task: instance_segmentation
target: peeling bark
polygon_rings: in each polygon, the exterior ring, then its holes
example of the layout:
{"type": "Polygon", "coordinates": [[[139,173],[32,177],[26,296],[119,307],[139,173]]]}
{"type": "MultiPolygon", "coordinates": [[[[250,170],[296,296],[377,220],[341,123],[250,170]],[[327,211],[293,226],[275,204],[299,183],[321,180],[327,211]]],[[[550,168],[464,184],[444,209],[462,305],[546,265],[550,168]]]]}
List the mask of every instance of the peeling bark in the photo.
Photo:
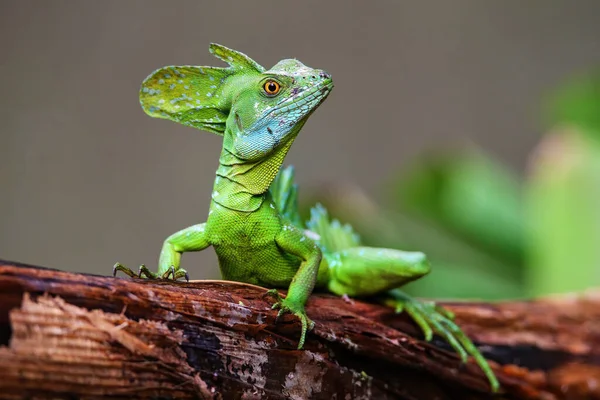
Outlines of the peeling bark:
{"type": "MultiPolygon", "coordinates": [[[[266,289],[231,282],[213,281],[182,282],[133,280],[71,273],[0,262],[0,398],[113,398],[334,399],[491,399],[485,377],[472,361],[463,365],[443,341],[423,342],[417,327],[407,318],[379,305],[322,294],[311,295],[306,310],[317,326],[308,334],[305,350],[296,350],[300,324],[290,315],[275,323],[276,311],[271,311],[271,300],[263,298],[266,289]]],[[[491,361],[503,388],[498,399],[600,399],[600,295],[592,292],[579,296],[567,296],[528,302],[484,303],[447,303],[459,323],[491,361]]]]}

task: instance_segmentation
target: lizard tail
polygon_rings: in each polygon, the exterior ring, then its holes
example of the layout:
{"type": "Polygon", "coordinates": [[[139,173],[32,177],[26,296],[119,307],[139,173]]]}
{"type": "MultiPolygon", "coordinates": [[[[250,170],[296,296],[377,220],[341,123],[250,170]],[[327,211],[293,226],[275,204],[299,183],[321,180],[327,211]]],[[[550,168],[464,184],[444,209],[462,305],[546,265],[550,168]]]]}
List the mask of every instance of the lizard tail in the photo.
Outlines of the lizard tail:
{"type": "Polygon", "coordinates": [[[298,209],[298,186],[294,181],[294,169],[292,165],[281,169],[272,183],[269,189],[274,202],[280,214],[291,222],[296,226],[303,229],[302,221],[298,209]]]}
{"type": "Polygon", "coordinates": [[[306,223],[309,230],[319,235],[318,244],[325,253],[331,253],[350,248],[360,246],[360,240],[359,235],[355,233],[351,225],[347,224],[343,224],[337,219],[330,220],[327,210],[320,204],[316,204],[311,210],[311,219],[306,223]]]}

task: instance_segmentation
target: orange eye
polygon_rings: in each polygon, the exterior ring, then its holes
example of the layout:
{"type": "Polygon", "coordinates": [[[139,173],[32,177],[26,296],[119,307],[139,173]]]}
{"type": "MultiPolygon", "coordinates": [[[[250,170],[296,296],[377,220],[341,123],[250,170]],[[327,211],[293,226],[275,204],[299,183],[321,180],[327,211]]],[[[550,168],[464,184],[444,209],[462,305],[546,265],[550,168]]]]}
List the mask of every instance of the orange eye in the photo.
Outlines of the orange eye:
{"type": "Polygon", "coordinates": [[[279,83],[273,80],[270,80],[264,83],[264,89],[267,95],[272,96],[273,96],[279,93],[280,89],[280,87],[279,83]]]}

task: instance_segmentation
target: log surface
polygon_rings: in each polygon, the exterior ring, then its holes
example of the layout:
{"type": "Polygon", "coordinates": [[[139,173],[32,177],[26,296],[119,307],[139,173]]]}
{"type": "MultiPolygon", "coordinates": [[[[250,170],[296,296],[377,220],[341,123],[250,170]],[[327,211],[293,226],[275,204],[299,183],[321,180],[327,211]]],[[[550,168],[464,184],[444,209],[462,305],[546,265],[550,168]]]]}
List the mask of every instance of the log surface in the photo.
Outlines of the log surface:
{"type": "Polygon", "coordinates": [[[0,261],[0,398],[113,398],[335,399],[600,399],[600,296],[597,292],[527,302],[483,303],[442,303],[456,314],[456,320],[490,360],[502,386],[501,393],[491,397],[485,377],[472,361],[464,365],[442,340],[423,342],[418,328],[406,317],[380,305],[323,294],[313,294],[307,305],[308,316],[315,322],[315,329],[308,334],[304,351],[296,349],[300,325],[292,315],[275,322],[276,311],[271,310],[272,300],[264,297],[266,289],[232,282],[212,281],[183,282],[134,280],[63,272],[0,261]]]}

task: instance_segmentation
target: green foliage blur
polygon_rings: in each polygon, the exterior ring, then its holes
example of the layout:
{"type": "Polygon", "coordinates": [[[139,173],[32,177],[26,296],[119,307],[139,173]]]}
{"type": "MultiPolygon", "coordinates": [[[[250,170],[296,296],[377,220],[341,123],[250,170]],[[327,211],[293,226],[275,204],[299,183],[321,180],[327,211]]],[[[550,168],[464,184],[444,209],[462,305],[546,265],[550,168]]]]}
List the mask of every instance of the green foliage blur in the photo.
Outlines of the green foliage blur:
{"type": "Polygon", "coordinates": [[[429,276],[405,287],[413,295],[440,298],[475,298],[487,300],[530,297],[559,293],[581,291],[600,284],[600,69],[570,80],[551,94],[543,105],[544,134],[530,155],[527,169],[523,177],[478,149],[446,151],[434,150],[421,155],[413,165],[392,177],[385,185],[386,204],[382,207],[356,187],[335,187],[322,191],[315,200],[324,203],[334,217],[353,225],[366,245],[423,251],[430,257],[433,269],[429,276]]]}

